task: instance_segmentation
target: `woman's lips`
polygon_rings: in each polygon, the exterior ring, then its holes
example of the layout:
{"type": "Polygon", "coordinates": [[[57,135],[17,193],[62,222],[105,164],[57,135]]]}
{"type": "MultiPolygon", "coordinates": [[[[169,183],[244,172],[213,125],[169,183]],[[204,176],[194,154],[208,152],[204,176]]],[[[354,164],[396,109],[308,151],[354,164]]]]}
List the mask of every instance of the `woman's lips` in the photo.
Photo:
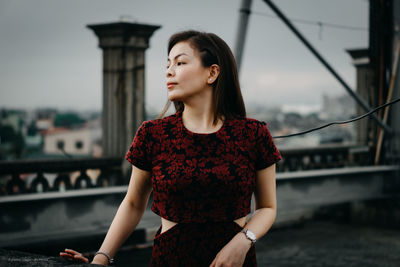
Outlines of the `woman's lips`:
{"type": "Polygon", "coordinates": [[[169,89],[174,87],[177,83],[167,83],[167,88],[169,89]]]}

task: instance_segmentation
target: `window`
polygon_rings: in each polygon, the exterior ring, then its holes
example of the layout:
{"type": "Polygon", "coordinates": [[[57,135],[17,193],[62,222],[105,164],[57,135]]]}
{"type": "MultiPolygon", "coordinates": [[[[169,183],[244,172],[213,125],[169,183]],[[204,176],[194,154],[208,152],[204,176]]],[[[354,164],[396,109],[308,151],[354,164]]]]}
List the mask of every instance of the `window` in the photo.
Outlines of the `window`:
{"type": "Polygon", "coordinates": [[[82,149],[83,147],[83,142],[81,141],[76,141],[75,143],[75,147],[78,149],[82,149]]]}
{"type": "Polygon", "coordinates": [[[57,143],[57,148],[61,150],[65,149],[64,148],[64,141],[62,140],[58,140],[57,143]]]}

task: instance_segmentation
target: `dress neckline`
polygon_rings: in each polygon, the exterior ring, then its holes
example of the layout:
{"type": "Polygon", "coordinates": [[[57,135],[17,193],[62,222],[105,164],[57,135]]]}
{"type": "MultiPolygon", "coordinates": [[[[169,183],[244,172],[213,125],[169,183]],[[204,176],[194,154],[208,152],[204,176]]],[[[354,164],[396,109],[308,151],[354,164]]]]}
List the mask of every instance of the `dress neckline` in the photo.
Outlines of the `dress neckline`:
{"type": "Polygon", "coordinates": [[[178,121],[181,128],[183,132],[193,136],[205,136],[203,137],[209,136],[213,136],[218,134],[221,132],[222,132],[226,125],[226,120],[224,120],[222,125],[217,131],[210,133],[201,133],[193,132],[186,128],[183,123],[182,115],[183,111],[178,111],[177,114],[178,121]]]}

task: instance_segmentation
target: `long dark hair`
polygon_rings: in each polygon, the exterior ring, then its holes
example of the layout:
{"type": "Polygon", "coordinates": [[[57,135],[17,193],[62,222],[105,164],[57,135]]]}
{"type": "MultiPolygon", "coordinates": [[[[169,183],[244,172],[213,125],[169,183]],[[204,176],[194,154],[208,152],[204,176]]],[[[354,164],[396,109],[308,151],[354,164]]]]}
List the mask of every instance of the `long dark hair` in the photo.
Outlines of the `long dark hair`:
{"type": "MultiPolygon", "coordinates": [[[[246,112],[244,103],[240,88],[236,63],[231,50],[224,40],[223,40],[215,34],[211,33],[189,30],[176,33],[170,37],[168,45],[168,55],[176,43],[185,41],[190,43],[199,53],[203,67],[208,67],[216,63],[220,67],[220,71],[219,75],[213,84],[212,103],[214,110],[214,124],[217,124],[217,119],[223,116],[227,119],[230,119],[237,116],[244,117],[246,116],[246,112]]],[[[176,112],[184,110],[184,105],[182,101],[173,101],[176,111],[176,112]]],[[[163,118],[171,103],[169,99],[162,112],[157,118],[163,118]]]]}

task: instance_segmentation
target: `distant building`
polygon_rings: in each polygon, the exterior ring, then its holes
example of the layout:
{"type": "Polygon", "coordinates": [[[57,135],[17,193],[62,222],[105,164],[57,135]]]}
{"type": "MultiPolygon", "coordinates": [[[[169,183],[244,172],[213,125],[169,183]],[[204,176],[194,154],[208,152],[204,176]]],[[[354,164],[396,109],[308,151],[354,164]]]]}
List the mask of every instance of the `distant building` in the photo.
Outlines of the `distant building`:
{"type": "Polygon", "coordinates": [[[326,120],[343,120],[351,118],[356,114],[355,109],[355,101],[348,95],[332,96],[326,95],[328,94],[323,94],[323,102],[321,112],[321,117],[326,120]]]}
{"type": "Polygon", "coordinates": [[[45,130],[50,129],[54,127],[54,123],[53,119],[37,119],[36,122],[36,128],[39,130],[45,130]]]}
{"type": "Polygon", "coordinates": [[[58,112],[56,109],[44,108],[38,108],[40,109],[36,109],[33,113],[34,115],[35,116],[31,119],[35,121],[35,125],[38,130],[46,130],[54,127],[54,120],[58,112]]]}
{"type": "Polygon", "coordinates": [[[44,145],[43,152],[46,154],[63,154],[63,150],[68,154],[72,155],[89,156],[101,156],[101,146],[100,141],[102,137],[102,132],[100,120],[96,120],[87,123],[84,127],[75,129],[57,128],[49,129],[43,132],[44,140],[44,145]]]}
{"type": "Polygon", "coordinates": [[[35,135],[29,135],[25,136],[25,140],[24,138],[25,143],[25,147],[27,148],[36,149],[40,149],[42,142],[42,136],[39,134],[35,135]]]}

